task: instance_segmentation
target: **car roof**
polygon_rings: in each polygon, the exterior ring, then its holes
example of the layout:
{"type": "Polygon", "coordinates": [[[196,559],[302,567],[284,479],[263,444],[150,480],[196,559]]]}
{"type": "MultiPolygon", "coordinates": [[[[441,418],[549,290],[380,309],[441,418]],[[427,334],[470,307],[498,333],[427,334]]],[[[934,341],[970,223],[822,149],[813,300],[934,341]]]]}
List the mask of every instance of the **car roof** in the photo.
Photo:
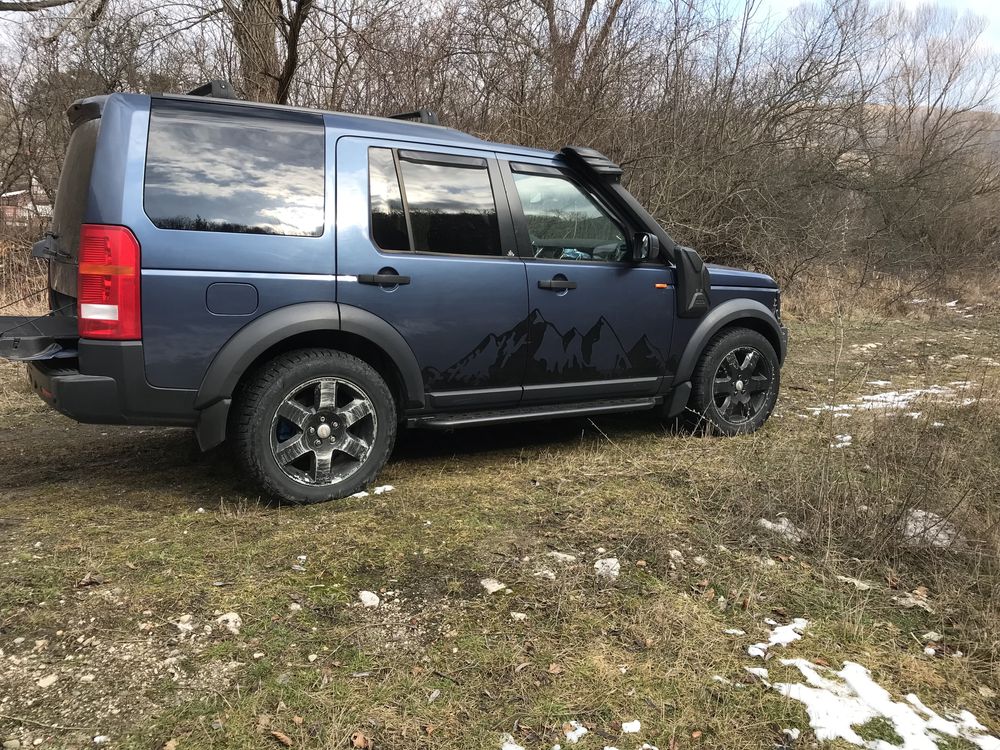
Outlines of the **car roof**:
{"type": "Polygon", "coordinates": [[[493,150],[503,153],[545,158],[557,156],[554,152],[535,148],[488,141],[453,128],[398,119],[309,108],[239,100],[175,94],[156,94],[151,98],[196,102],[203,105],[234,106],[258,108],[324,115],[332,126],[343,130],[394,138],[402,138],[419,142],[493,150]]]}

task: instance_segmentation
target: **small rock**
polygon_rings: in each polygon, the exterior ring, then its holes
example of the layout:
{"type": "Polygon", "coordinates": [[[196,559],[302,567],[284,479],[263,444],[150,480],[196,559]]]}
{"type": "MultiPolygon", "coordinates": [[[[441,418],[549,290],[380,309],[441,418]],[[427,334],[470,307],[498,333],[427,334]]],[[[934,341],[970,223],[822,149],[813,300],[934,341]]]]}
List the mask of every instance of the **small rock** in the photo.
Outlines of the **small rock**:
{"type": "Polygon", "coordinates": [[[90,683],[94,682],[95,678],[95,674],[87,674],[80,677],[80,682],[86,683],[90,683]]]}
{"type": "Polygon", "coordinates": [[[555,580],[556,576],[552,570],[544,568],[535,572],[533,576],[549,580],[555,580]]]}
{"type": "Polygon", "coordinates": [[[302,609],[302,605],[296,602],[292,602],[294,603],[289,604],[289,610],[293,612],[296,612],[301,610],[302,609]]]}
{"type": "Polygon", "coordinates": [[[111,740],[110,736],[104,735],[98,735],[93,738],[93,742],[98,745],[102,745],[107,743],[111,740]]]}
{"type": "Polygon", "coordinates": [[[376,593],[369,591],[361,591],[359,594],[359,598],[363,606],[367,608],[374,608],[379,606],[381,601],[376,593]]]}
{"type": "Polygon", "coordinates": [[[11,739],[4,741],[2,747],[6,750],[15,750],[21,747],[21,742],[17,739],[11,739]]]}
{"type": "Polygon", "coordinates": [[[309,654],[307,658],[310,663],[314,663],[317,659],[319,657],[315,654],[309,654]]]}
{"type": "Polygon", "coordinates": [[[36,684],[42,689],[46,689],[50,687],[56,683],[59,677],[55,674],[51,674],[38,680],[36,684]]]}
{"type": "Polygon", "coordinates": [[[681,551],[676,549],[669,550],[669,556],[672,562],[679,564],[684,564],[684,559],[683,555],[681,551]]]}
{"type": "Polygon", "coordinates": [[[516,622],[524,622],[527,618],[527,614],[519,612],[511,612],[510,614],[512,619],[516,622]]]}
{"type": "Polygon", "coordinates": [[[701,556],[697,556],[693,558],[693,563],[701,567],[704,567],[708,565],[707,559],[701,556]]]}
{"type": "Polygon", "coordinates": [[[227,631],[232,635],[239,635],[243,623],[240,614],[233,612],[229,612],[220,616],[216,619],[216,623],[226,628],[227,631]]]}
{"type": "Polygon", "coordinates": [[[266,655],[262,652],[254,652],[253,654],[253,658],[256,659],[260,659],[264,657],[266,655]]]}
{"type": "Polygon", "coordinates": [[[16,645],[20,645],[24,643],[26,638],[22,637],[18,637],[14,639],[13,643],[16,645]]]}
{"type": "Polygon", "coordinates": [[[507,588],[505,584],[495,579],[487,578],[480,581],[481,586],[490,594],[492,594],[507,588]]]}
{"type": "Polygon", "coordinates": [[[786,518],[780,517],[776,523],[764,518],[758,519],[758,526],[784,538],[787,541],[794,543],[802,542],[803,532],[799,529],[786,518]]]}
{"type": "Polygon", "coordinates": [[[196,511],[196,513],[202,514],[206,512],[205,508],[203,507],[199,507],[196,511]]]}
{"type": "Polygon", "coordinates": [[[189,614],[185,614],[181,616],[176,624],[177,629],[182,633],[189,633],[194,630],[193,616],[189,614]]]}
{"type": "Polygon", "coordinates": [[[613,581],[619,577],[621,566],[617,558],[603,558],[595,561],[594,566],[595,573],[598,577],[613,581]]]}

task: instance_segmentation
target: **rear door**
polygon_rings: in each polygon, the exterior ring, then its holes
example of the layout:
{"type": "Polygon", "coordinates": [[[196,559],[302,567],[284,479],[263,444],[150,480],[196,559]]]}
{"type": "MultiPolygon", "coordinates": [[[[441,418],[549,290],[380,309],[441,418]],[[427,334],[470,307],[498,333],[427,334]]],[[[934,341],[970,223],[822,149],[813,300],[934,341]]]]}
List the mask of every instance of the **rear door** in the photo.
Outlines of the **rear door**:
{"type": "Polygon", "coordinates": [[[568,401],[653,395],[659,393],[670,368],[668,361],[674,320],[673,270],[660,259],[638,263],[629,260],[633,230],[595,195],[555,163],[512,162],[502,164],[519,244],[526,261],[529,305],[529,351],[524,384],[524,402],[568,401]]]}
{"type": "Polygon", "coordinates": [[[369,311],[393,325],[409,344],[421,369],[428,400],[432,408],[455,409],[519,403],[526,358],[528,300],[524,261],[518,256],[510,213],[494,154],[479,150],[405,144],[356,138],[341,138],[337,148],[337,302],[369,311]]]}

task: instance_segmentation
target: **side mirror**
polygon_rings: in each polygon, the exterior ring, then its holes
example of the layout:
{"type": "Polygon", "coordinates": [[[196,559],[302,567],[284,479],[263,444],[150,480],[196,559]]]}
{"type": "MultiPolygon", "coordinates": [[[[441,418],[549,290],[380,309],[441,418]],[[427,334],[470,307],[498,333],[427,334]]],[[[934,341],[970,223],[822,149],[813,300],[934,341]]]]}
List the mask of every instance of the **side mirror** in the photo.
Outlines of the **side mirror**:
{"type": "Polygon", "coordinates": [[[635,262],[640,262],[644,260],[652,260],[658,257],[660,248],[659,238],[654,234],[640,232],[635,234],[633,244],[632,260],[635,262]]]}

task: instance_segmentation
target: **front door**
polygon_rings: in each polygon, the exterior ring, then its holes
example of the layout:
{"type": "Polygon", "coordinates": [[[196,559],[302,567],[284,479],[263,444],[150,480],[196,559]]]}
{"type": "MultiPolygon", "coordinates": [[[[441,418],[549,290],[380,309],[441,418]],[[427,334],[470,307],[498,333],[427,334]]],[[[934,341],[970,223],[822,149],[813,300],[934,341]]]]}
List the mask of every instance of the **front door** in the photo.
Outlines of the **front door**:
{"type": "Polygon", "coordinates": [[[469,149],[405,146],[389,142],[347,138],[337,142],[337,302],[358,307],[383,318],[400,332],[418,360],[430,406],[438,408],[516,404],[520,399],[526,356],[525,320],[528,308],[524,262],[518,255],[501,176],[492,153],[469,149]],[[371,277],[399,277],[402,283],[385,283],[371,277]]]}
{"type": "Polygon", "coordinates": [[[512,163],[503,165],[516,231],[526,264],[529,310],[529,344],[523,401],[582,400],[657,394],[669,368],[668,363],[674,315],[673,271],[660,259],[639,263],[629,260],[632,230],[571,176],[554,165],[512,163]]]}

